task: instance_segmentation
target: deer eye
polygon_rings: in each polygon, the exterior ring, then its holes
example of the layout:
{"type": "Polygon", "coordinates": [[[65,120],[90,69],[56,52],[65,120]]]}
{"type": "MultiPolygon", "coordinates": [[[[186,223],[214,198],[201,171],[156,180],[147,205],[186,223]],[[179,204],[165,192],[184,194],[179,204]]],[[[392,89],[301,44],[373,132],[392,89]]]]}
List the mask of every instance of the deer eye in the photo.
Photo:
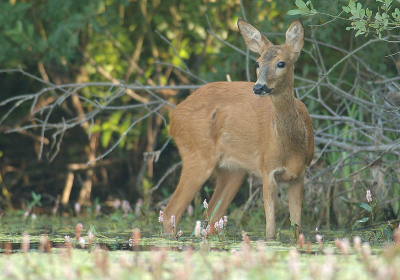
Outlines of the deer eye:
{"type": "Polygon", "coordinates": [[[259,62],[256,62],[255,65],[258,70],[259,67],[259,62]]]}
{"type": "Polygon", "coordinates": [[[286,63],[282,61],[278,63],[277,66],[279,68],[284,68],[286,64],[286,63]]]}

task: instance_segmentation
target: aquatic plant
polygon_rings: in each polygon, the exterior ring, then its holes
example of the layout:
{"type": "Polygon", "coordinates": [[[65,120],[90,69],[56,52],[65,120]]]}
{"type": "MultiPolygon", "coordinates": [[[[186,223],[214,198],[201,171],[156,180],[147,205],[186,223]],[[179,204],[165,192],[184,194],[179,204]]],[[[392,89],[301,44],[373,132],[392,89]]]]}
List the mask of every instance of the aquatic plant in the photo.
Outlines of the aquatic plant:
{"type": "Polygon", "coordinates": [[[372,227],[372,231],[366,231],[365,235],[368,239],[372,239],[373,238],[377,240],[381,238],[384,238],[389,239],[393,237],[393,235],[390,222],[388,220],[388,223],[376,228],[374,218],[374,210],[378,202],[378,200],[373,201],[372,196],[370,190],[366,190],[366,199],[368,203],[357,203],[357,206],[364,209],[368,212],[369,212],[371,217],[365,217],[359,220],[356,220],[354,224],[353,225],[352,230],[354,230],[360,223],[364,223],[370,220],[371,220],[372,227]]]}
{"type": "Polygon", "coordinates": [[[161,226],[161,232],[160,230],[159,236],[162,236],[163,232],[163,220],[164,222],[163,212],[164,211],[160,210],[158,220],[161,226]]]}

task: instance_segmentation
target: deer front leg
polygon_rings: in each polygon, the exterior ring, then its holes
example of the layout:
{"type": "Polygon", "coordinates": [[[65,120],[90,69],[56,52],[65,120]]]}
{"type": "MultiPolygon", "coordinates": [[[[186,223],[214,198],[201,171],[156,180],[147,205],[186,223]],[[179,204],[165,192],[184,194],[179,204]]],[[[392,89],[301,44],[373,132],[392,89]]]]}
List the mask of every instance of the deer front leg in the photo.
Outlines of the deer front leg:
{"type": "Polygon", "coordinates": [[[274,240],[276,237],[276,232],[275,211],[276,189],[276,182],[273,172],[263,176],[263,200],[265,212],[266,220],[266,234],[267,240],[274,240]]]}
{"type": "Polygon", "coordinates": [[[304,178],[303,176],[294,181],[289,183],[289,206],[290,216],[291,222],[292,222],[296,223],[298,227],[296,227],[296,236],[300,235],[301,229],[301,212],[303,196],[304,186],[304,178]]]}

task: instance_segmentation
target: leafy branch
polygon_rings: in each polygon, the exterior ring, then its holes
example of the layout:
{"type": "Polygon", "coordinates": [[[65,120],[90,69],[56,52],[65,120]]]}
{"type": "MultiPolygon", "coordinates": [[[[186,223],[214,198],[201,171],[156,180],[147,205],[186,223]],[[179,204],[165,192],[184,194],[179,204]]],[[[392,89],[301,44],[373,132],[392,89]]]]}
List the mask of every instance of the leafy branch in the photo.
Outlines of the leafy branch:
{"type": "Polygon", "coordinates": [[[392,30],[400,27],[400,12],[399,8],[393,8],[393,0],[374,0],[378,3],[382,3],[380,8],[378,7],[377,11],[374,11],[369,8],[363,8],[363,5],[356,0],[350,0],[348,5],[342,7],[343,12],[349,16],[347,17],[339,17],[340,14],[336,16],[320,12],[315,9],[311,1],[305,2],[301,0],[296,0],[295,3],[298,9],[291,10],[287,11],[289,15],[306,15],[313,16],[319,14],[341,19],[351,21],[351,24],[345,30],[356,30],[356,37],[363,34],[367,37],[369,33],[374,33],[378,35],[379,38],[382,38],[382,32],[392,30]]]}

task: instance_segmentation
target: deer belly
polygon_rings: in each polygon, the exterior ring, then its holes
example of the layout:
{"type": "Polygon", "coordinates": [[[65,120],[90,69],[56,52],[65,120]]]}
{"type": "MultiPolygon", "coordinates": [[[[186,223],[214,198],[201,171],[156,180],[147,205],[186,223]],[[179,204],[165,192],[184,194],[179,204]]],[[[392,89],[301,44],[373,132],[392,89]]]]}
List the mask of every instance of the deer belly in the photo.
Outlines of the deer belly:
{"type": "Polygon", "coordinates": [[[216,151],[217,149],[217,155],[219,159],[218,164],[219,168],[236,169],[243,169],[255,173],[259,173],[258,169],[259,163],[260,149],[259,151],[260,146],[257,135],[254,129],[250,129],[249,125],[245,126],[240,124],[241,123],[235,125],[226,121],[224,125],[224,129],[221,129],[217,142],[216,151]]]}
{"type": "Polygon", "coordinates": [[[232,171],[237,170],[246,170],[253,173],[261,175],[261,173],[258,168],[259,157],[257,153],[249,151],[248,152],[244,152],[240,150],[228,150],[230,151],[223,152],[219,154],[218,168],[222,168],[232,170],[232,171]]]}

